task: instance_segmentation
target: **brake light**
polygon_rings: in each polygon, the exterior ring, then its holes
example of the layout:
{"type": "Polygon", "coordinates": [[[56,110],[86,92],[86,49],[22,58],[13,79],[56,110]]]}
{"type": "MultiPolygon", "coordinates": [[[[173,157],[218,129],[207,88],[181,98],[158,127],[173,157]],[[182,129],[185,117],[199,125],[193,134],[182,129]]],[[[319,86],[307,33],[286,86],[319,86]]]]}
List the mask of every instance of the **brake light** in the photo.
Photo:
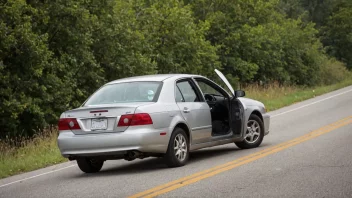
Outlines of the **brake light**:
{"type": "Polygon", "coordinates": [[[58,129],[61,130],[77,130],[81,129],[78,123],[76,118],[61,118],[59,121],[58,125],[58,129]]]}
{"type": "Polygon", "coordinates": [[[119,121],[118,123],[118,127],[129,126],[130,126],[131,121],[133,116],[133,114],[129,114],[127,115],[123,115],[121,116],[119,121]]]}
{"type": "Polygon", "coordinates": [[[118,123],[118,127],[129,126],[146,125],[148,125],[153,124],[152,120],[149,114],[145,113],[141,113],[137,114],[132,114],[122,115],[118,123]]]}
{"type": "Polygon", "coordinates": [[[138,114],[134,114],[134,116],[133,117],[130,125],[132,126],[139,125],[146,125],[153,124],[152,120],[149,114],[145,113],[142,113],[138,114]]]}

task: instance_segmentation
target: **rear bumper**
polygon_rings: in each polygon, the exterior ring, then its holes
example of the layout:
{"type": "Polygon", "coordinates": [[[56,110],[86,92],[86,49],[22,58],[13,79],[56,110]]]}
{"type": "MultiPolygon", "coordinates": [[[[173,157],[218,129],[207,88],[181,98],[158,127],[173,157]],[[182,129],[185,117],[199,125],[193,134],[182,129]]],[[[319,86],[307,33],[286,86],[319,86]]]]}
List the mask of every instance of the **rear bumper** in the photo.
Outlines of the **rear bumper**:
{"type": "Polygon", "coordinates": [[[264,135],[268,135],[269,134],[270,120],[270,115],[266,114],[261,115],[263,116],[264,128],[264,135]]]}
{"type": "Polygon", "coordinates": [[[65,157],[75,156],[104,155],[114,154],[119,153],[123,153],[129,151],[134,150],[147,153],[166,153],[170,135],[167,129],[155,129],[151,127],[150,128],[143,126],[145,127],[130,127],[124,132],[105,133],[93,134],[77,135],[69,131],[60,131],[58,139],[58,145],[62,155],[65,157]],[[159,134],[166,131],[166,135],[161,135],[159,134]]]}

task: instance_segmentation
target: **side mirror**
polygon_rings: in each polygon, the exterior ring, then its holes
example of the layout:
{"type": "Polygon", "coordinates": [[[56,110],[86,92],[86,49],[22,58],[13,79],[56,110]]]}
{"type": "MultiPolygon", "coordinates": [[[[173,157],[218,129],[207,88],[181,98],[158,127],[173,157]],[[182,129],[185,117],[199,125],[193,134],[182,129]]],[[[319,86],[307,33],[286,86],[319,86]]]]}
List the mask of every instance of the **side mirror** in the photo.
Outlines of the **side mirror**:
{"type": "Polygon", "coordinates": [[[236,98],[237,97],[244,97],[245,95],[245,91],[241,90],[236,90],[234,94],[236,98]]]}

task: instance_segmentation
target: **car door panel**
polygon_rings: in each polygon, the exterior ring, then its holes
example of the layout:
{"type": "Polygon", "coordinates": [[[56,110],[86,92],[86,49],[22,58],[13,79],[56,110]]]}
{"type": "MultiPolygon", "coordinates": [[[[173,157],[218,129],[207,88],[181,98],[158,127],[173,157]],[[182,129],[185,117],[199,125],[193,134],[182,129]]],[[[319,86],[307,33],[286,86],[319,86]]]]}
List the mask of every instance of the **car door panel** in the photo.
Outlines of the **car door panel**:
{"type": "Polygon", "coordinates": [[[186,121],[189,125],[191,129],[192,133],[192,143],[199,143],[207,141],[209,141],[211,137],[211,120],[209,107],[206,103],[202,102],[185,102],[183,103],[178,103],[178,105],[183,116],[186,121]]]}
{"type": "Polygon", "coordinates": [[[230,126],[233,132],[234,136],[238,136],[242,135],[243,129],[244,114],[244,110],[242,104],[238,99],[234,98],[231,101],[230,116],[231,114],[230,122],[230,126]]]}
{"type": "Polygon", "coordinates": [[[243,135],[244,127],[245,123],[244,125],[245,118],[244,120],[244,111],[246,108],[244,104],[236,97],[235,92],[233,88],[229,82],[226,78],[221,72],[216,69],[215,70],[215,71],[220,78],[226,85],[229,89],[232,95],[232,97],[230,103],[230,126],[233,132],[233,136],[236,137],[243,135]]]}
{"type": "Polygon", "coordinates": [[[192,137],[192,144],[202,143],[210,140],[211,136],[211,120],[210,109],[207,103],[201,100],[197,94],[195,88],[190,80],[183,80],[176,83],[176,101],[179,108],[184,118],[188,124],[191,129],[192,137]]]}

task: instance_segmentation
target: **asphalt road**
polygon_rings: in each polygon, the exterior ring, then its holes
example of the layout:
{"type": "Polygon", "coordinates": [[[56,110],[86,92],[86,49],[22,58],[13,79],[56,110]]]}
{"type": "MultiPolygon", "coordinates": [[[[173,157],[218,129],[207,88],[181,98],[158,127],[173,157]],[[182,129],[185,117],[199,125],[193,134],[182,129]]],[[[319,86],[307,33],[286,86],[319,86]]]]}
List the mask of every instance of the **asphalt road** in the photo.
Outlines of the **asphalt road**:
{"type": "Polygon", "coordinates": [[[101,172],[94,174],[83,174],[73,162],[69,162],[0,180],[0,197],[28,198],[33,197],[126,197],[150,190],[142,195],[156,195],[162,197],[352,197],[352,123],[352,86],[271,112],[271,122],[270,133],[259,148],[247,150],[240,150],[234,144],[230,144],[201,150],[191,153],[190,163],[183,167],[170,169],[165,166],[160,159],[151,158],[129,162],[123,160],[106,162],[101,172]]]}

